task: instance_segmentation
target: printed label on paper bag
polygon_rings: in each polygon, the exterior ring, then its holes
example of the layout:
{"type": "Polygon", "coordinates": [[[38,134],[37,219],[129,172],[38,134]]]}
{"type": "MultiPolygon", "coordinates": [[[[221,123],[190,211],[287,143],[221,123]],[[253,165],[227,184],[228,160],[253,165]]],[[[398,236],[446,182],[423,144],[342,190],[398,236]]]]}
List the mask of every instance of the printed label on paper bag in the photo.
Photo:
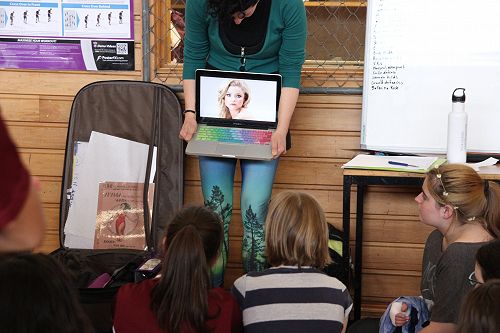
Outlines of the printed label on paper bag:
{"type": "MultiPolygon", "coordinates": [[[[146,246],[145,241],[145,234],[143,208],[143,183],[121,182],[105,182],[99,184],[98,202],[94,243],[94,249],[110,249],[123,248],[144,250],[146,246]]],[[[149,188],[148,199],[150,211],[152,211],[152,202],[154,190],[154,184],[149,184],[149,188]]]]}

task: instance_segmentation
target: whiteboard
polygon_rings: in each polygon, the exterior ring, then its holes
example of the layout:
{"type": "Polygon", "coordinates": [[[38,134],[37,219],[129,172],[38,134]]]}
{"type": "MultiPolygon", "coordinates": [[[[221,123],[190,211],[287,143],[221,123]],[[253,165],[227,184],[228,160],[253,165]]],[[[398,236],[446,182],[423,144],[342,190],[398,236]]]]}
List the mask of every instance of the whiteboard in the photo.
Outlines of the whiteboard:
{"type": "Polygon", "coordinates": [[[477,2],[466,0],[369,0],[367,18],[361,136],[361,148],[408,153],[446,153],[448,114],[451,110],[451,98],[453,90],[458,87],[465,88],[466,99],[465,108],[468,117],[467,152],[500,153],[500,41],[500,25],[497,20],[500,9],[500,0],[484,0],[477,2]]]}

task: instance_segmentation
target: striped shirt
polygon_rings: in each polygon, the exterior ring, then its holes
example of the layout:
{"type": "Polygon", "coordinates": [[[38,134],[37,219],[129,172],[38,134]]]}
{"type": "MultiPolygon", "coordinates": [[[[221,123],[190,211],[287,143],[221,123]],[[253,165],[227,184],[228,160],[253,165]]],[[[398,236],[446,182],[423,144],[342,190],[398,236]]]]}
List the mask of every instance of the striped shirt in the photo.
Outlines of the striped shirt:
{"type": "Polygon", "coordinates": [[[261,272],[251,272],[237,279],[233,285],[232,290],[243,312],[243,321],[245,332],[251,333],[280,332],[292,333],[297,332],[341,332],[344,322],[347,318],[352,307],[352,300],[345,285],[338,280],[314,268],[308,267],[281,266],[268,269],[261,272]]]}

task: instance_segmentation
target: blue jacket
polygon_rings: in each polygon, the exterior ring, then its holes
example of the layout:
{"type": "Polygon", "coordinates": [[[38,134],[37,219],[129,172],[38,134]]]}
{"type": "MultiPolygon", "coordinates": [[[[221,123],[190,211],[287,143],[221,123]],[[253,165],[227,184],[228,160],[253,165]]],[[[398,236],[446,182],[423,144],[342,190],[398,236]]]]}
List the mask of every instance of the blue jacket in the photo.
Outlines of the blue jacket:
{"type": "MultiPolygon", "coordinates": [[[[425,322],[429,320],[429,313],[425,301],[422,297],[406,296],[402,296],[393,301],[394,302],[402,302],[407,304],[410,311],[410,320],[407,324],[402,327],[402,333],[414,333],[419,331],[423,328],[422,326],[425,322]]],[[[396,327],[392,323],[389,315],[392,303],[387,307],[387,308],[380,320],[380,324],[379,333],[392,333],[396,331],[396,327]]]]}

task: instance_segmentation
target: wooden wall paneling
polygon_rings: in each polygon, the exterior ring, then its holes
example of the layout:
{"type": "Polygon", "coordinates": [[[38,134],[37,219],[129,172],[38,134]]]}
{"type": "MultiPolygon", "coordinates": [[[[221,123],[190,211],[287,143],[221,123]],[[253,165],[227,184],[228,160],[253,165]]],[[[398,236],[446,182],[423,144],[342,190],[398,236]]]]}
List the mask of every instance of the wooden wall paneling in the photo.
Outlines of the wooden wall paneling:
{"type": "Polygon", "coordinates": [[[300,131],[292,129],[291,131],[292,141],[292,149],[285,156],[302,157],[311,157],[332,158],[332,157],[349,159],[354,155],[353,150],[359,149],[359,134],[343,133],[316,131],[300,131]]]}
{"type": "MultiPolygon", "coordinates": [[[[384,215],[364,214],[364,228],[363,239],[365,243],[370,242],[379,242],[380,244],[391,243],[424,244],[427,237],[433,228],[423,224],[416,216],[390,215],[384,215]]],[[[334,225],[341,225],[341,215],[339,218],[334,220],[334,225]]],[[[356,222],[354,220],[355,216],[353,213],[351,220],[351,225],[356,222]]]]}
{"type": "MultiPolygon", "coordinates": [[[[417,211],[416,206],[407,202],[413,198],[412,194],[403,192],[399,193],[381,192],[376,197],[372,194],[371,198],[377,202],[373,204],[366,204],[365,214],[390,215],[404,215],[415,216],[417,211]]],[[[325,212],[335,212],[340,213],[342,208],[342,188],[338,186],[308,185],[305,186],[292,184],[283,184],[275,183],[273,190],[273,195],[285,190],[298,190],[309,193],[315,197],[322,206],[325,212]]],[[[186,181],[185,186],[185,203],[203,203],[199,182],[193,181],[186,181]]],[[[235,189],[234,198],[239,198],[240,190],[240,184],[235,182],[235,189]]],[[[235,200],[234,205],[235,210],[239,208],[239,200],[235,200]]]]}
{"type": "Polygon", "coordinates": [[[9,122],[7,124],[11,136],[18,148],[32,148],[55,149],[65,149],[67,132],[67,124],[51,123],[50,124],[44,123],[31,123],[9,122]]]}
{"type": "Polygon", "coordinates": [[[38,177],[40,184],[40,197],[42,204],[59,204],[60,200],[61,190],[61,179],[54,177],[38,177]]]}
{"type": "Polygon", "coordinates": [[[62,177],[62,173],[64,160],[64,150],[46,150],[24,149],[20,149],[19,152],[22,159],[28,169],[32,175],[37,176],[47,176],[62,177]]]}
{"type": "Polygon", "coordinates": [[[38,252],[49,253],[59,248],[59,204],[44,204],[44,214],[46,221],[46,227],[45,238],[42,245],[35,250],[38,252]]]}
{"type": "MultiPolygon", "coordinates": [[[[344,162],[333,162],[329,160],[321,159],[302,159],[287,156],[281,158],[276,175],[275,183],[289,184],[334,185],[342,185],[342,171],[339,166],[344,162]]],[[[187,157],[185,161],[186,167],[185,180],[200,180],[199,175],[198,160],[193,157],[187,157]]],[[[235,176],[235,181],[241,181],[241,175],[238,167],[235,176]]]]}
{"type": "Polygon", "coordinates": [[[68,123],[70,115],[71,106],[74,98],[71,96],[40,96],[40,122],[55,122],[68,123]]]}
{"type": "Polygon", "coordinates": [[[298,101],[291,123],[291,127],[295,130],[317,130],[340,131],[346,131],[359,132],[361,117],[361,96],[346,96],[308,95],[301,95],[298,101]]]}
{"type": "MultiPolygon", "coordinates": [[[[230,237],[236,237],[242,238],[243,232],[242,220],[241,215],[241,210],[236,210],[236,208],[233,212],[232,218],[229,229],[229,233],[230,237]]],[[[327,222],[331,224],[335,227],[340,230],[342,229],[342,215],[338,213],[325,213],[327,220],[327,222]]],[[[355,223],[355,217],[353,214],[352,218],[351,231],[351,241],[355,240],[354,239],[355,223]]],[[[354,242],[352,245],[354,246],[354,242]]]]}
{"type": "Polygon", "coordinates": [[[39,121],[39,96],[33,95],[5,94],[0,94],[0,109],[3,120],[18,121],[39,121]]]}
{"type": "Polygon", "coordinates": [[[421,261],[424,244],[412,244],[408,245],[400,243],[363,242],[363,269],[369,269],[403,271],[419,271],[421,268],[421,261]]]}
{"type": "MultiPolygon", "coordinates": [[[[385,243],[383,247],[378,244],[373,244],[369,243],[363,247],[364,254],[363,267],[367,269],[371,268],[380,271],[411,271],[418,272],[421,268],[421,259],[423,251],[423,245],[412,247],[399,244],[385,243]]],[[[230,247],[228,262],[239,264],[241,260],[242,240],[242,236],[232,236],[229,241],[230,247]]]]}
{"type": "MultiPolygon", "coordinates": [[[[316,198],[325,211],[338,211],[342,208],[341,194],[342,194],[340,189],[333,191],[331,187],[323,186],[314,186],[302,187],[298,185],[288,184],[284,185],[280,184],[275,184],[273,188],[273,195],[286,190],[299,190],[308,193],[316,198]]],[[[199,184],[193,184],[193,182],[185,182],[185,203],[202,203],[203,200],[199,184]]],[[[241,187],[239,183],[235,183],[233,209],[239,209],[240,207],[239,200],[241,187]]]]}
{"type": "Polygon", "coordinates": [[[363,299],[380,300],[388,303],[397,297],[406,295],[409,296],[415,296],[420,295],[420,272],[404,271],[388,271],[370,270],[368,269],[363,271],[362,285],[363,295],[363,299]]]}
{"type": "MultiPolygon", "coordinates": [[[[79,90],[86,85],[93,82],[107,80],[142,80],[141,72],[101,72],[97,71],[93,72],[89,71],[83,72],[61,72],[39,71],[32,71],[12,70],[2,70],[2,80],[0,80],[0,93],[5,94],[14,94],[43,95],[58,95],[74,97],[79,90]],[[25,85],[28,81],[30,85],[25,85]]],[[[136,50],[136,56],[138,55],[136,50]]]]}

